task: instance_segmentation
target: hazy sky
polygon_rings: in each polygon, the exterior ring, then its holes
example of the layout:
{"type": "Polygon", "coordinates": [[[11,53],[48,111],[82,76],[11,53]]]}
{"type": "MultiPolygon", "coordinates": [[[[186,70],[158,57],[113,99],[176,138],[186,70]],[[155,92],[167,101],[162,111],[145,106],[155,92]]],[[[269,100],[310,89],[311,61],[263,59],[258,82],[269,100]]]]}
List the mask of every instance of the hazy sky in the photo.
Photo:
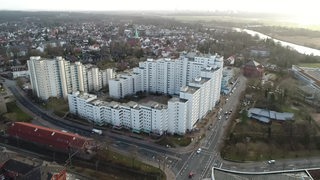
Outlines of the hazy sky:
{"type": "Polygon", "coordinates": [[[253,11],[276,12],[291,12],[289,13],[304,11],[302,8],[306,10],[315,11],[317,10],[318,6],[317,0],[157,0],[159,1],[151,0],[0,0],[0,9],[27,10],[214,10],[218,9],[225,10],[244,10],[253,11]]]}
{"type": "Polygon", "coordinates": [[[256,12],[287,13],[288,14],[299,15],[302,20],[311,21],[320,21],[320,17],[319,8],[317,0],[157,0],[159,1],[153,0],[0,0],[0,10],[99,10],[97,11],[106,10],[204,10],[208,11],[221,10],[234,10],[256,12]]]}

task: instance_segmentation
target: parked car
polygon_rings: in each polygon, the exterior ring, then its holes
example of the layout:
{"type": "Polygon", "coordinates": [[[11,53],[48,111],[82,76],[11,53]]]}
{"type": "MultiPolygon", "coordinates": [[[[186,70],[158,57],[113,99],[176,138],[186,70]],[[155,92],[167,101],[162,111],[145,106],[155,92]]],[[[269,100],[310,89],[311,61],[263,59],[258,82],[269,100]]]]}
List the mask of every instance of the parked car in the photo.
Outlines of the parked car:
{"type": "Polygon", "coordinates": [[[198,154],[200,153],[202,149],[200,147],[197,151],[197,155],[198,154]]]}

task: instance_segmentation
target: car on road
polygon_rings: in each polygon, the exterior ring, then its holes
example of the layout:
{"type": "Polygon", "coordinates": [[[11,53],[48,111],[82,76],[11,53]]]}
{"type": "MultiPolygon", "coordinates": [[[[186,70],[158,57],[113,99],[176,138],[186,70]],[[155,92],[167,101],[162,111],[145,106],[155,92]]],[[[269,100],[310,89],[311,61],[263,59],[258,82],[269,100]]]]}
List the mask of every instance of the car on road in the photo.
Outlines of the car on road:
{"type": "Polygon", "coordinates": [[[275,160],[270,160],[269,159],[268,164],[274,164],[275,162],[275,160]]]}
{"type": "Polygon", "coordinates": [[[221,114],[218,119],[219,120],[221,120],[221,114]]]}
{"type": "Polygon", "coordinates": [[[200,148],[198,148],[197,153],[198,155],[200,153],[202,149],[200,148]]]}

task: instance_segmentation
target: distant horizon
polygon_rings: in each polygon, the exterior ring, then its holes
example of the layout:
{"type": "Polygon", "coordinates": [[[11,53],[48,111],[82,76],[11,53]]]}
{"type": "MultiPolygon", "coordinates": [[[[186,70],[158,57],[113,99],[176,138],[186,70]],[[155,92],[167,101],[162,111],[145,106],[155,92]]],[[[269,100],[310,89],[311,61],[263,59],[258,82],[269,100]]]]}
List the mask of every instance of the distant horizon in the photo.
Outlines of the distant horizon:
{"type": "Polygon", "coordinates": [[[69,13],[74,12],[131,12],[135,13],[144,12],[159,13],[163,12],[178,13],[189,13],[208,14],[237,14],[241,13],[248,14],[260,14],[279,15],[289,15],[291,14],[281,13],[259,12],[240,11],[224,10],[214,10],[210,11],[196,10],[152,10],[53,10],[47,9],[49,10],[43,9],[26,9],[22,10],[16,9],[0,9],[0,12],[6,11],[15,12],[71,12],[69,13]]]}
{"type": "Polygon", "coordinates": [[[9,0],[11,1],[4,0],[0,0],[1,6],[0,11],[30,11],[32,12],[37,11],[60,12],[195,12],[212,13],[216,12],[249,13],[271,14],[291,16],[293,21],[303,24],[320,24],[320,13],[318,13],[318,3],[314,0],[298,0],[294,1],[290,0],[244,0],[240,1],[236,0],[199,0],[195,1],[187,0],[162,0],[157,3],[146,0],[118,0],[114,1],[94,0],[87,1],[81,0],[57,0],[53,1],[43,0],[9,0]]]}
{"type": "Polygon", "coordinates": [[[273,13],[288,14],[295,14],[297,13],[304,14],[312,12],[312,11],[317,12],[318,8],[312,5],[317,5],[316,0],[303,0],[305,1],[298,0],[294,1],[288,0],[244,0],[240,1],[236,0],[199,0],[195,2],[190,0],[163,0],[159,3],[151,2],[147,0],[120,0],[108,2],[101,0],[93,0],[89,1],[79,0],[57,0],[53,1],[43,0],[9,0],[11,1],[4,0],[0,0],[1,6],[0,10],[37,11],[204,11],[202,12],[211,11],[228,11],[251,12],[273,13]]]}

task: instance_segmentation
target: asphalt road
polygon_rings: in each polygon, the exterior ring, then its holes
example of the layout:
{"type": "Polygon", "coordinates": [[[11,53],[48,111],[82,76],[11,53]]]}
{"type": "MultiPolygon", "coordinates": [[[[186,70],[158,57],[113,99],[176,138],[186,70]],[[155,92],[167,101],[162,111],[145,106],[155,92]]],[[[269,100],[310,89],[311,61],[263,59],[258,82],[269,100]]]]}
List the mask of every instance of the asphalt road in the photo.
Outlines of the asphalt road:
{"type": "Polygon", "coordinates": [[[104,131],[104,137],[91,135],[91,128],[60,119],[59,117],[54,117],[46,111],[40,108],[30,101],[21,90],[17,88],[14,81],[6,80],[5,85],[9,88],[21,105],[25,107],[34,114],[41,118],[36,121],[42,124],[45,124],[50,127],[54,126],[66,130],[86,136],[92,137],[106,143],[105,145],[108,146],[107,143],[111,144],[114,148],[125,151],[130,151],[135,150],[141,158],[158,163],[160,167],[170,168],[176,175],[177,179],[184,179],[188,176],[190,172],[194,172],[194,179],[200,179],[206,177],[210,177],[211,167],[214,165],[220,167],[223,165],[222,160],[220,160],[217,148],[224,130],[224,128],[228,122],[228,120],[222,112],[229,111],[235,108],[241,90],[245,89],[245,79],[240,77],[239,85],[235,86],[237,87],[232,96],[228,97],[228,101],[222,107],[221,116],[222,116],[221,120],[217,120],[217,117],[213,127],[206,135],[201,144],[202,151],[198,154],[196,152],[186,153],[182,153],[170,148],[165,148],[161,146],[141,140],[118,134],[113,133],[108,131],[104,131]]]}
{"type": "Polygon", "coordinates": [[[139,156],[158,163],[162,159],[161,163],[164,164],[168,168],[182,160],[181,157],[184,157],[180,153],[173,149],[164,147],[156,144],[123,135],[114,133],[109,131],[104,131],[104,136],[100,136],[91,133],[92,127],[86,126],[62,119],[40,108],[28,99],[23,91],[22,91],[16,86],[15,82],[7,79],[4,84],[14,95],[19,103],[31,113],[36,116],[34,118],[37,124],[57,129],[66,130],[70,132],[77,133],[83,136],[94,138],[99,142],[103,142],[105,146],[109,146],[110,143],[116,149],[129,151],[135,149],[139,156]]]}
{"type": "Polygon", "coordinates": [[[224,104],[219,107],[219,112],[217,116],[211,118],[214,118],[214,123],[212,129],[208,130],[205,137],[202,141],[200,148],[202,149],[200,153],[194,152],[190,154],[187,160],[181,168],[176,173],[177,180],[181,179],[182,180],[188,178],[190,172],[194,173],[192,179],[196,179],[211,178],[211,169],[213,166],[218,167],[223,167],[223,160],[221,160],[219,152],[219,147],[223,140],[223,134],[228,123],[229,123],[231,115],[229,113],[231,109],[233,114],[235,109],[239,101],[239,97],[241,93],[246,87],[246,79],[241,75],[238,80],[236,86],[235,84],[236,89],[234,89],[232,94],[224,98],[229,99],[224,104]],[[228,112],[228,115],[225,115],[225,112],[228,112]],[[221,119],[219,120],[218,116],[221,116],[221,119]]]}
{"type": "Polygon", "coordinates": [[[234,90],[233,94],[226,97],[228,99],[225,104],[221,104],[221,113],[216,117],[212,117],[214,122],[212,128],[206,132],[206,136],[201,141],[200,147],[202,149],[200,153],[196,153],[197,146],[194,147],[195,150],[191,152],[180,152],[174,149],[161,146],[147,141],[134,138],[104,130],[104,136],[99,136],[91,133],[91,127],[85,126],[59,118],[38,107],[27,98],[25,96],[24,92],[17,88],[14,81],[6,80],[5,84],[12,92],[20,104],[39,117],[36,121],[47,126],[66,130],[90,137],[95,138],[97,141],[105,143],[106,147],[111,145],[114,148],[123,151],[135,151],[139,157],[151,162],[159,164],[159,167],[171,169],[176,176],[176,179],[187,179],[190,172],[194,174],[193,179],[211,178],[211,168],[213,167],[238,171],[253,172],[263,172],[283,170],[292,170],[302,168],[300,167],[307,168],[318,167],[320,163],[320,159],[309,158],[307,159],[277,160],[275,164],[269,164],[266,162],[239,163],[227,162],[221,159],[219,152],[220,145],[223,141],[225,129],[230,120],[231,115],[225,115],[225,112],[230,112],[231,109],[233,114],[239,101],[239,96],[246,86],[246,78],[240,76],[234,90]],[[221,119],[217,118],[221,115],[221,119]]]}

